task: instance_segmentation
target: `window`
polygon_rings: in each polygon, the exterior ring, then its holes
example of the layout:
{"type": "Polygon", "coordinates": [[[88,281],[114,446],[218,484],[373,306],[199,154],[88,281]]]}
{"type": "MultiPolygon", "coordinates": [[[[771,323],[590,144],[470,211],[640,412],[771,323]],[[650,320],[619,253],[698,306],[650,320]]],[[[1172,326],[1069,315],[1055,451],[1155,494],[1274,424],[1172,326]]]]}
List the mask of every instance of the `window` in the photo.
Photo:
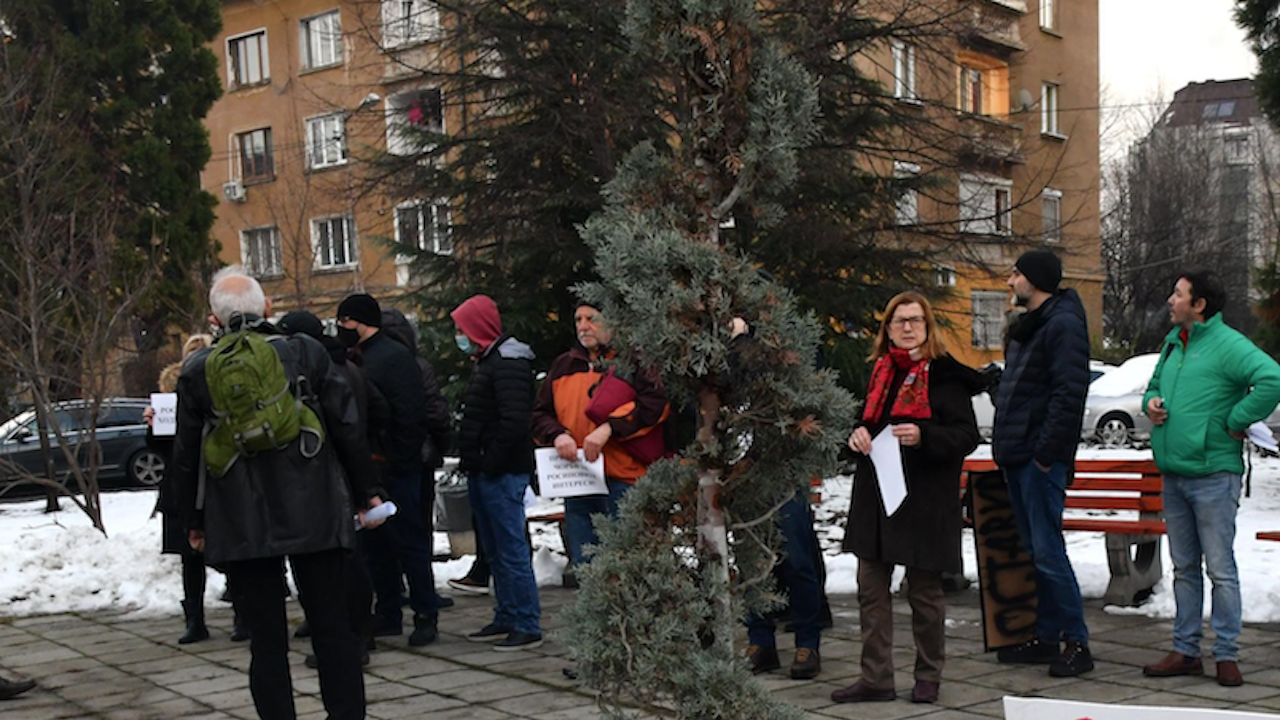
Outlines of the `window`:
{"type": "Polygon", "coordinates": [[[347,160],[347,152],[345,136],[344,118],[342,114],[332,114],[306,120],[308,166],[313,169],[322,168],[345,164],[347,160]]]}
{"type": "Polygon", "coordinates": [[[956,274],[954,268],[948,266],[938,265],[934,265],[934,277],[935,285],[939,287],[954,287],[956,283],[956,274]]]}
{"type": "Polygon", "coordinates": [[[961,232],[979,234],[1009,234],[1011,230],[1011,182],[1003,179],[968,175],[962,175],[959,186],[959,223],[961,232]]]}
{"type": "Polygon", "coordinates": [[[266,30],[259,31],[227,39],[228,84],[232,89],[260,84],[269,81],[270,77],[266,30]]]}
{"type": "Polygon", "coordinates": [[[1233,134],[1224,137],[1224,153],[1227,161],[1234,164],[1243,163],[1247,163],[1250,159],[1249,155],[1250,149],[1248,136],[1243,134],[1233,134]]]}
{"type": "MultiPolygon", "coordinates": [[[[902,190],[896,202],[896,220],[898,225],[914,225],[919,221],[918,202],[918,191],[913,187],[902,190]]],[[[919,174],[920,168],[918,164],[902,162],[894,162],[894,169],[895,179],[904,180],[913,178],[919,174]]]]}
{"type": "Polygon", "coordinates": [[[383,42],[385,48],[393,48],[408,44],[426,41],[439,36],[440,28],[439,8],[428,0],[382,0],[383,42]]]}
{"type": "Polygon", "coordinates": [[[314,264],[317,269],[328,269],[348,267],[355,265],[356,261],[355,253],[354,224],[350,216],[338,216],[312,220],[312,241],[315,258],[314,264]]]}
{"type": "Polygon", "coordinates": [[[239,164],[238,177],[245,182],[271,180],[274,176],[274,167],[271,129],[264,128],[235,135],[236,157],[239,164]]]}
{"type": "Polygon", "coordinates": [[[300,44],[302,51],[302,66],[305,70],[339,64],[343,61],[343,45],[339,11],[335,10],[330,12],[301,21],[300,26],[301,35],[300,44]]]}
{"type": "Polygon", "coordinates": [[[1039,20],[1041,28],[1052,30],[1056,29],[1056,10],[1057,0],[1040,0],[1039,9],[1039,20]]]}
{"type": "Polygon", "coordinates": [[[963,112],[975,114],[984,114],[983,77],[983,72],[976,68],[961,66],[960,71],[960,96],[959,109],[963,112]]]}
{"type": "Polygon", "coordinates": [[[1050,188],[1045,188],[1042,193],[1042,206],[1043,236],[1046,241],[1061,241],[1061,192],[1050,188]]]}
{"type": "Polygon", "coordinates": [[[1041,110],[1041,119],[1042,133],[1050,135],[1060,135],[1058,111],[1059,105],[1059,85],[1051,83],[1042,83],[1041,110]]]}
{"type": "Polygon", "coordinates": [[[393,95],[387,102],[387,152],[396,155],[412,155],[430,149],[432,143],[427,135],[444,133],[444,122],[442,96],[440,88],[429,88],[393,95]]]}
{"type": "Polygon", "coordinates": [[[972,347],[983,349],[995,349],[1002,347],[1006,308],[1008,303],[1008,293],[995,291],[972,291],[971,296],[972,318],[972,347]]]}
{"type": "Polygon", "coordinates": [[[442,201],[430,204],[419,201],[413,201],[396,206],[396,239],[398,243],[408,244],[419,250],[441,254],[450,254],[453,249],[450,229],[451,219],[449,205],[442,201]]]}
{"type": "Polygon", "coordinates": [[[891,45],[893,66],[894,86],[894,97],[905,100],[916,100],[916,64],[914,47],[895,39],[891,45]]]}
{"type": "Polygon", "coordinates": [[[240,235],[242,262],[252,277],[274,277],[282,275],[282,254],[279,233],[277,227],[264,227],[243,230],[240,235]]]}
{"type": "Polygon", "coordinates": [[[1226,118],[1232,116],[1235,110],[1236,102],[1232,100],[1220,102],[1207,103],[1202,110],[1202,119],[1209,119],[1226,118]]]}

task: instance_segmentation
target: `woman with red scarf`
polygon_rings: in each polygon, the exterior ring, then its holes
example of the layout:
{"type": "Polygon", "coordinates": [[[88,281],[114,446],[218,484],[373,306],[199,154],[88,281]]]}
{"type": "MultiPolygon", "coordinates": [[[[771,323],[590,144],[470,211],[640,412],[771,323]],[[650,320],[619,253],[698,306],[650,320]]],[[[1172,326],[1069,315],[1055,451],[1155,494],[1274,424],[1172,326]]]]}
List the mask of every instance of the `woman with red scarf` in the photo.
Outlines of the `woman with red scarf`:
{"type": "Polygon", "coordinates": [[[945,603],[941,573],[961,573],[959,477],[963,460],[978,444],[979,437],[970,397],[984,385],[980,375],[946,354],[929,302],[917,292],[895,295],[886,308],[870,359],[873,367],[862,416],[848,442],[858,458],[844,549],[858,555],[858,581],[862,640],[861,677],[853,686],[833,692],[835,702],[894,701],[893,618],[890,584],[895,565],[905,565],[917,655],[912,702],[936,703],[944,661],[945,603]],[[886,513],[870,453],[872,441],[882,431],[891,433],[901,443],[908,495],[892,516],[886,513]]]}

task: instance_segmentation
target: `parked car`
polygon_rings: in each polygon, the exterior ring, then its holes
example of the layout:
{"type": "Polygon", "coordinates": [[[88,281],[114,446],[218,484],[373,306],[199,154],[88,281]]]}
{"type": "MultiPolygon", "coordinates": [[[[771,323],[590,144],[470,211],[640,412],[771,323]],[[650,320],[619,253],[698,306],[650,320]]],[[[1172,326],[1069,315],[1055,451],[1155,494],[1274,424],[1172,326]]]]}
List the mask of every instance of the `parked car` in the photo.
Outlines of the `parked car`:
{"type": "MultiPolygon", "coordinates": [[[[146,447],[145,440],[147,428],[142,418],[143,411],[149,404],[149,399],[129,398],[110,398],[103,401],[96,419],[96,438],[101,454],[99,481],[101,487],[148,487],[157,485],[163,477],[166,460],[146,447]]],[[[45,468],[41,452],[35,410],[28,410],[0,425],[0,493],[6,496],[22,494],[38,494],[44,491],[39,486],[23,482],[15,466],[38,476],[44,476],[45,468]]],[[[53,417],[67,440],[74,446],[88,425],[92,409],[87,401],[73,400],[54,405],[53,417]]],[[[68,482],[71,476],[64,455],[51,436],[55,474],[60,482],[68,482]]],[[[78,450],[82,455],[88,452],[88,439],[86,435],[78,450]]]]}
{"type": "Polygon", "coordinates": [[[1158,352],[1131,357],[1115,369],[1090,384],[1081,431],[1082,440],[1095,441],[1106,447],[1122,447],[1149,439],[1152,425],[1143,412],[1142,399],[1159,359],[1158,352]]]}
{"type": "MultiPolygon", "coordinates": [[[[987,392],[973,396],[972,401],[980,434],[984,440],[989,440],[991,436],[994,422],[994,410],[993,401],[987,392]]],[[[1095,360],[1090,360],[1090,379],[1091,383],[1117,367],[1095,360]]],[[[994,363],[1003,368],[1004,364],[1001,360],[994,363]]]]}

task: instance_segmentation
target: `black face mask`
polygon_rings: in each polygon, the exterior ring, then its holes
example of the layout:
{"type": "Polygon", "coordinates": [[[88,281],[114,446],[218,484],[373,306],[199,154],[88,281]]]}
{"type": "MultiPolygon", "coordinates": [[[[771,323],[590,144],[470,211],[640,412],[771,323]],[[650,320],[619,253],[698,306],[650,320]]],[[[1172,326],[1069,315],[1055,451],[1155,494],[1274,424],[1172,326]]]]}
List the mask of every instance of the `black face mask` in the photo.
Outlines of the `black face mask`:
{"type": "Polygon", "coordinates": [[[359,332],[355,329],[346,328],[339,326],[337,329],[336,337],[345,347],[355,347],[360,341],[360,337],[359,332]]]}

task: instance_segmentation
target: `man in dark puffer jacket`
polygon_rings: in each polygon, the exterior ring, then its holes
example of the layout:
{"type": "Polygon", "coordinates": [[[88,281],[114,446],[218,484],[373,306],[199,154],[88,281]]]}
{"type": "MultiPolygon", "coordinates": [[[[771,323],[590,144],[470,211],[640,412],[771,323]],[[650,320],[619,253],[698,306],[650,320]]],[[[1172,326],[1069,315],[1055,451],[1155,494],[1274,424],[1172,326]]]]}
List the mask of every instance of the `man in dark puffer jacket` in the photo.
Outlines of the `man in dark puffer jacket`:
{"type": "Polygon", "coordinates": [[[465,394],[463,416],[459,436],[460,470],[466,473],[478,537],[490,564],[495,586],[496,608],[492,623],[467,637],[475,642],[496,642],[495,650],[512,651],[541,646],[540,605],[525,532],[524,498],[533,468],[531,425],[534,400],[533,351],[525,344],[503,333],[499,311],[491,298],[477,294],[450,313],[458,329],[458,347],[475,358],[476,366],[465,394]]]}
{"type": "Polygon", "coordinates": [[[1005,368],[997,394],[993,444],[994,459],[1005,473],[1019,533],[1035,565],[1038,602],[1036,637],[1021,646],[1000,650],[1000,662],[1049,664],[1052,676],[1076,676],[1093,669],[1080,589],[1065,549],[1062,530],[1065,490],[1074,467],[1089,379],[1087,322],[1081,300],[1073,289],[1058,290],[1062,275],[1061,261],[1047,250],[1025,252],[1018,260],[1008,280],[1017,304],[1029,310],[1010,326],[1005,368]]]}

